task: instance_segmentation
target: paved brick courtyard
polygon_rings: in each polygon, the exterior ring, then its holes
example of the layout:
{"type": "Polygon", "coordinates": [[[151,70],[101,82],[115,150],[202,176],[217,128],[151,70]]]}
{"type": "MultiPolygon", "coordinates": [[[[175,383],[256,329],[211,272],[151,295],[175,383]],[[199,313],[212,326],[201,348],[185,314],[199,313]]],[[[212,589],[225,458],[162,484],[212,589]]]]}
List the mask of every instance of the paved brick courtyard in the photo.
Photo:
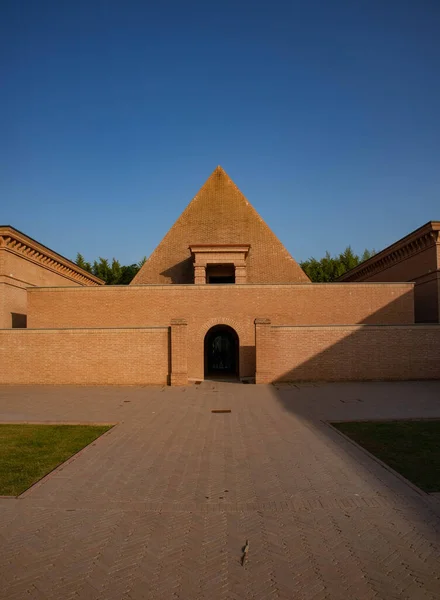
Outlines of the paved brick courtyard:
{"type": "Polygon", "coordinates": [[[414,490],[322,422],[358,418],[440,417],[440,382],[345,384],[290,386],[265,386],[204,382],[200,386],[172,388],[0,387],[0,422],[118,422],[117,426],[18,499],[0,499],[0,598],[15,599],[211,599],[380,599],[407,598],[411,600],[440,598],[440,501],[414,490]],[[242,568],[240,551],[249,538],[249,559],[242,568]],[[213,408],[231,408],[231,414],[211,414],[213,408]]]}

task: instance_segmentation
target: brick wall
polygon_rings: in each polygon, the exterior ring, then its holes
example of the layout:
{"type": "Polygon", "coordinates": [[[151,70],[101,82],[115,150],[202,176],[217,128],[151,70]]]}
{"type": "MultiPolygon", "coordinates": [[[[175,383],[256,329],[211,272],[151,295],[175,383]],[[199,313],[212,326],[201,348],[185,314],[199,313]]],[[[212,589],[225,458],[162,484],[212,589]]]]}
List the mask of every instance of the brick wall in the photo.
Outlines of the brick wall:
{"type": "Polygon", "coordinates": [[[437,235],[439,231],[433,231],[430,223],[409,235],[413,239],[410,245],[407,238],[405,238],[347,273],[340,278],[341,281],[360,282],[390,282],[411,281],[415,282],[415,321],[419,323],[432,323],[440,321],[440,312],[439,308],[440,296],[436,280],[440,278],[440,244],[433,241],[432,235],[437,235]],[[366,273],[364,269],[373,269],[366,273]]]}
{"type": "Polygon", "coordinates": [[[439,245],[433,245],[423,250],[412,256],[403,259],[399,262],[390,266],[371,276],[361,280],[370,282],[413,281],[416,283],[415,288],[415,320],[419,323],[428,323],[439,322],[440,314],[438,310],[438,306],[440,299],[437,289],[437,284],[436,280],[439,275],[438,266],[438,259],[439,245]]]}
{"type": "Polygon", "coordinates": [[[15,254],[5,248],[1,248],[0,255],[0,328],[10,328],[12,321],[12,313],[27,314],[27,294],[26,289],[30,286],[78,286],[78,282],[58,272],[43,264],[38,264],[20,255],[15,254]]]}
{"type": "MultiPolygon", "coordinates": [[[[271,343],[257,355],[265,365],[266,377],[257,379],[260,384],[272,381],[312,381],[440,379],[440,325],[388,326],[302,327],[270,327],[272,338],[271,343]]],[[[257,363],[257,374],[260,367],[257,363]]]]}
{"type": "Polygon", "coordinates": [[[437,282],[437,303],[438,311],[439,323],[440,321],[440,272],[438,273],[437,282]]]}
{"type": "Polygon", "coordinates": [[[94,384],[107,385],[112,384],[129,385],[166,384],[169,372],[169,327],[160,328],[130,329],[20,330],[0,330],[0,384],[94,384]]]}
{"type": "Polygon", "coordinates": [[[440,271],[430,273],[425,276],[418,279],[414,289],[415,317],[415,321],[419,323],[435,323],[440,321],[439,303],[440,299],[438,288],[440,279],[440,271]]]}
{"type": "Polygon", "coordinates": [[[240,344],[239,371],[241,377],[253,377],[255,373],[255,318],[261,316],[270,318],[273,324],[292,323],[296,325],[323,324],[384,323],[413,323],[413,284],[352,284],[339,284],[255,285],[122,286],[94,288],[60,288],[30,289],[28,293],[28,328],[141,327],[170,325],[172,319],[184,319],[187,323],[188,349],[188,378],[201,379],[204,375],[204,337],[210,328],[218,324],[230,325],[237,332],[240,344]]]}
{"type": "Polygon", "coordinates": [[[27,310],[27,292],[25,288],[20,285],[13,285],[6,283],[0,282],[0,329],[5,328],[12,328],[12,314],[26,314],[27,310]]]}
{"type": "Polygon", "coordinates": [[[6,322],[7,324],[7,315],[5,305],[5,289],[6,289],[4,284],[0,282],[0,329],[6,328],[7,327],[6,322]]]}

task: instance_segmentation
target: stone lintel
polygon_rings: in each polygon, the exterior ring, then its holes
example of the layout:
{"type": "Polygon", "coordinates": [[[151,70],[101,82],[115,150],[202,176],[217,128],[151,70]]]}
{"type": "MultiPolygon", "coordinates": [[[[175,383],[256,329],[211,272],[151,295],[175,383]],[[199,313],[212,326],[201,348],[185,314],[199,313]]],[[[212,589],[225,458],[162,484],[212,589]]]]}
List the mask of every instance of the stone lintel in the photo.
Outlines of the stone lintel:
{"type": "Polygon", "coordinates": [[[172,326],[181,325],[187,325],[187,320],[183,318],[175,318],[171,319],[171,324],[172,326]]]}

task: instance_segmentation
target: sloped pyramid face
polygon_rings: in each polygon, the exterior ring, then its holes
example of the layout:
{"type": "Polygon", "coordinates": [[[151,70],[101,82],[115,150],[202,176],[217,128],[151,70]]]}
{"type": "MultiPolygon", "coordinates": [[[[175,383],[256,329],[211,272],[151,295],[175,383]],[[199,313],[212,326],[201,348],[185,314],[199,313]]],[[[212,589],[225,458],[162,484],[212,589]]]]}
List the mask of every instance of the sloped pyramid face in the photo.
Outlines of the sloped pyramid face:
{"type": "Polygon", "coordinates": [[[181,284],[194,282],[194,269],[189,246],[200,244],[251,244],[247,260],[247,283],[286,283],[309,282],[308,278],[275,235],[266,224],[221,167],[217,167],[151,255],[133,280],[131,284],[181,284]]]}

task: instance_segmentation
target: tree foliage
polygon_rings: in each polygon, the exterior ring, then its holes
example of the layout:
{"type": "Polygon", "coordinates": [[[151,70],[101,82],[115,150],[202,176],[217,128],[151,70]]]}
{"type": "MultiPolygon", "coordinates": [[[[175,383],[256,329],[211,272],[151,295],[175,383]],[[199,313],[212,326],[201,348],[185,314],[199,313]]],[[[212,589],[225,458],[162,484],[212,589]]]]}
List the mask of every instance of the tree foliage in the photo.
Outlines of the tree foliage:
{"type": "Polygon", "coordinates": [[[332,257],[328,251],[326,253],[324,257],[319,260],[312,257],[306,261],[299,263],[312,282],[333,282],[345,273],[355,267],[375,254],[374,250],[371,251],[366,249],[360,257],[353,253],[351,246],[348,246],[343,252],[338,255],[332,257]]]}
{"type": "Polygon", "coordinates": [[[146,257],[137,263],[129,265],[121,265],[119,261],[113,258],[111,262],[108,259],[100,257],[92,263],[86,261],[82,255],[78,252],[75,262],[78,266],[105,281],[106,285],[128,285],[146,261],[146,257]]]}

